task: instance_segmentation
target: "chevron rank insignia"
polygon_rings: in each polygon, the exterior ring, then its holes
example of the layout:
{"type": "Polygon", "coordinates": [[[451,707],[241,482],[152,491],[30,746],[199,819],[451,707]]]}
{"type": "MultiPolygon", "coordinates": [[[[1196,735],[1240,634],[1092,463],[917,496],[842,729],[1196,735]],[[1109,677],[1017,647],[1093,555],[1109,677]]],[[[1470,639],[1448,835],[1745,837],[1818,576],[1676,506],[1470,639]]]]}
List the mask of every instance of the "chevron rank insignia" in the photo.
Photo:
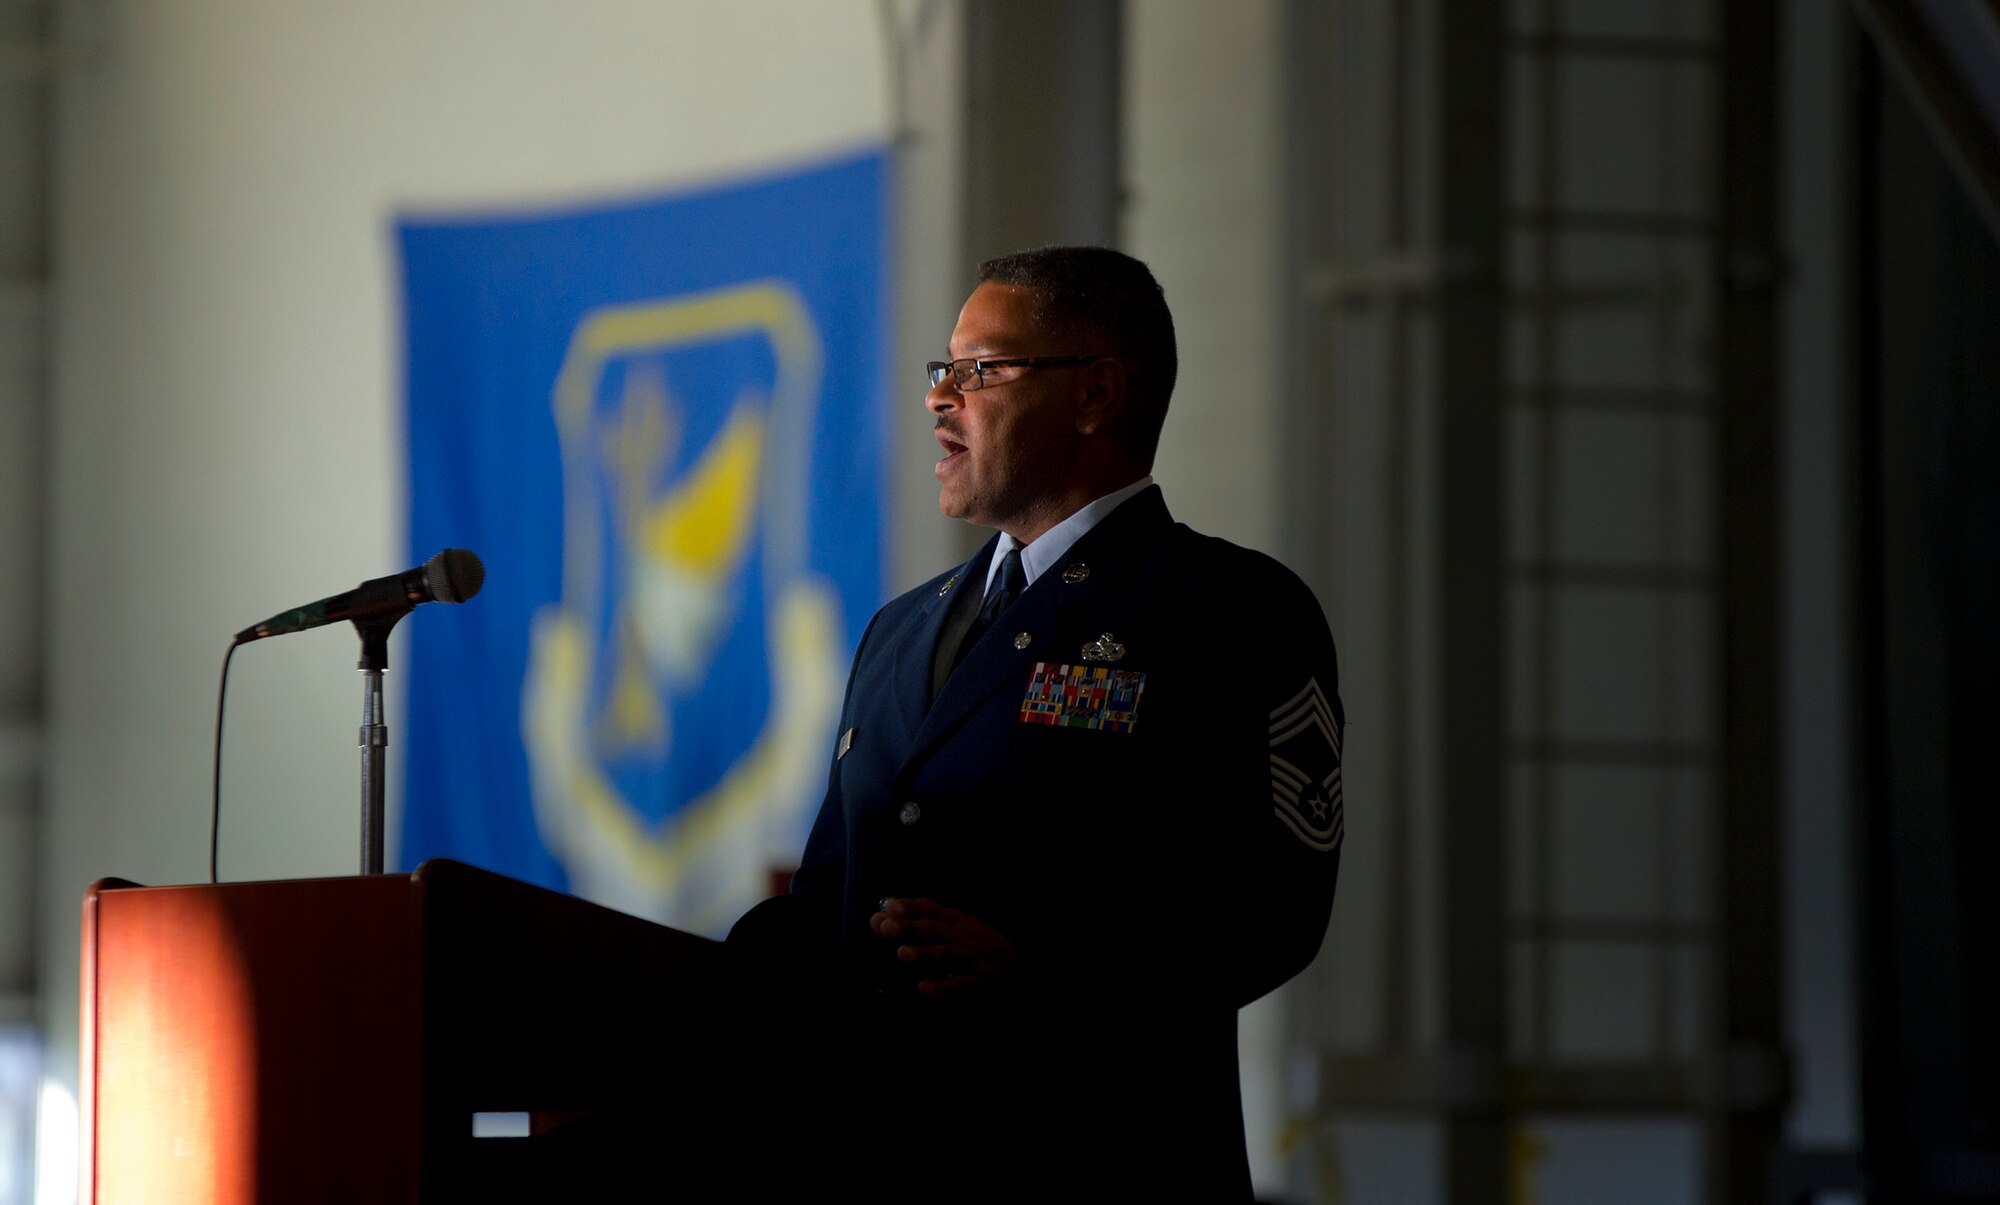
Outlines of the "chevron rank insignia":
{"type": "Polygon", "coordinates": [[[1270,714],[1270,754],[1274,813],[1300,840],[1313,849],[1328,853],[1338,849],[1345,834],[1341,777],[1341,738],[1338,720],[1316,680],[1309,678],[1302,690],[1270,714]]]}
{"type": "Polygon", "coordinates": [[[1065,665],[1036,662],[1020,712],[1020,722],[1129,733],[1136,724],[1136,711],[1145,682],[1144,672],[1111,669],[1105,666],[1065,665]]]}

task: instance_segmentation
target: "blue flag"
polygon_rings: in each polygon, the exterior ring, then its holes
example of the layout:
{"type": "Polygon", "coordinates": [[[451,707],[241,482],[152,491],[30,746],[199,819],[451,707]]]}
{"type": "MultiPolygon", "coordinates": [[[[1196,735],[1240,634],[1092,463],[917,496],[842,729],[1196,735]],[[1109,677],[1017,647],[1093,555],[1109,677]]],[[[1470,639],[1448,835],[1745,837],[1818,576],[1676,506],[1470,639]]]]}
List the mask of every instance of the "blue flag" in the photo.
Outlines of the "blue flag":
{"type": "Polygon", "coordinates": [[[486,589],[466,607],[425,608],[411,616],[401,863],[447,855],[699,932],[718,933],[767,890],[772,871],[794,860],[821,795],[849,657],[883,592],[886,433],[884,155],[871,153],[792,174],[641,203],[505,218],[405,220],[398,226],[405,273],[412,558],[449,546],[472,548],[487,562],[486,589]]]}

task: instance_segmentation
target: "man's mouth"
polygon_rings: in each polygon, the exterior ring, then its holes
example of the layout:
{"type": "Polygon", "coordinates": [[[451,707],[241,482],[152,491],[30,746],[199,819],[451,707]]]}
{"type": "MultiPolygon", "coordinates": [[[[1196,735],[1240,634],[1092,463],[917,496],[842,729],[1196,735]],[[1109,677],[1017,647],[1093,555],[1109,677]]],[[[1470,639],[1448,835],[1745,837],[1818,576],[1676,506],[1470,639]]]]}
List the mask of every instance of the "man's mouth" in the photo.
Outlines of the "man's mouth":
{"type": "Polygon", "coordinates": [[[967,446],[940,427],[934,430],[934,434],[944,452],[944,456],[940,458],[940,463],[947,461],[967,450],[967,446]]]}

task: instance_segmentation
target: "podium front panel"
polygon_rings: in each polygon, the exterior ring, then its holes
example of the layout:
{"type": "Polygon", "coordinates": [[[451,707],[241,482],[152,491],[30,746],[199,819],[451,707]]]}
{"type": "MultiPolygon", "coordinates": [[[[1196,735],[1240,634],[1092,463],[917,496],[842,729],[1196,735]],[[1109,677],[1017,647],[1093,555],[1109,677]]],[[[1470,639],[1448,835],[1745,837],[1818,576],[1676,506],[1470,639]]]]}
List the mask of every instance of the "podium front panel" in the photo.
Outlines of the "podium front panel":
{"type": "Polygon", "coordinates": [[[158,888],[93,889],[86,902],[84,1043],[85,1129],[91,1136],[85,1173],[90,1201],[103,1205],[186,1203],[241,1205],[270,1201],[417,1201],[421,1158],[421,928],[417,891],[407,875],[365,878],[158,888]]]}

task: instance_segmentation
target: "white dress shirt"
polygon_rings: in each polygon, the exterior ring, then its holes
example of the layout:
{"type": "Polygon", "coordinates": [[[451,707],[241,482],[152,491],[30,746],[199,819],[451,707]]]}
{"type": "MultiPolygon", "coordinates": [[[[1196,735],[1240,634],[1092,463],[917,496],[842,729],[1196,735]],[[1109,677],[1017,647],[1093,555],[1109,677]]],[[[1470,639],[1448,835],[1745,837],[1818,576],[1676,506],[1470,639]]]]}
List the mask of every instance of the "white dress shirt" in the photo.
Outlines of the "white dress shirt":
{"type": "Polygon", "coordinates": [[[1021,561],[1027,584],[1031,585],[1044,572],[1051,567],[1083,536],[1125,501],[1153,484],[1152,476],[1148,475],[1124,487],[1091,502],[1054,526],[1029,545],[1021,545],[1010,535],[1002,532],[987,569],[985,585],[980,594],[982,600],[990,590],[1000,563],[1013,548],[1022,548],[1021,561]]]}

